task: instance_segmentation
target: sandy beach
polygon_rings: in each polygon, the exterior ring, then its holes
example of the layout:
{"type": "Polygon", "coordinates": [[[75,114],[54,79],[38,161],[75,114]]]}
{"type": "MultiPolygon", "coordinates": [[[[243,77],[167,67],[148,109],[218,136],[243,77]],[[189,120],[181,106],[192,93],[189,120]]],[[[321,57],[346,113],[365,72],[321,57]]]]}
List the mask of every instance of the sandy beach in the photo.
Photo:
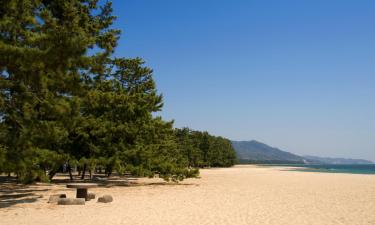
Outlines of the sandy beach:
{"type": "Polygon", "coordinates": [[[61,206],[47,203],[50,194],[66,193],[68,197],[74,197],[75,189],[67,189],[64,184],[42,184],[27,186],[21,186],[11,190],[9,184],[3,184],[0,193],[0,225],[64,225],[70,224],[92,225],[97,224],[106,225],[125,224],[132,225],[149,224],[154,225],[217,224],[288,225],[292,224],[301,225],[328,225],[333,224],[362,225],[375,225],[375,175],[335,174],[290,171],[286,168],[273,167],[237,166],[230,168],[201,170],[201,179],[189,179],[179,184],[168,184],[158,179],[139,179],[131,180],[132,185],[122,181],[90,190],[97,195],[110,194],[114,197],[114,202],[105,204],[99,203],[94,200],[87,202],[85,206],[61,206]]]}

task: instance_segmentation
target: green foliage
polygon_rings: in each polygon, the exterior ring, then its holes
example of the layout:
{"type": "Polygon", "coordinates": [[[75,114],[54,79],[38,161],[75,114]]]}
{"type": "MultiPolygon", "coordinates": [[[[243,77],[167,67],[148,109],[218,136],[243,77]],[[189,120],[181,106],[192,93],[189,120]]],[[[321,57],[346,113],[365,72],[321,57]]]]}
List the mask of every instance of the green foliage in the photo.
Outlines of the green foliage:
{"type": "Polygon", "coordinates": [[[6,160],[6,151],[4,146],[0,145],[0,174],[2,171],[3,173],[5,169],[5,165],[4,167],[6,160]]]}
{"type": "MultiPolygon", "coordinates": [[[[97,7],[96,1],[24,1],[4,0],[0,7],[0,63],[0,92],[2,97],[0,114],[5,132],[5,138],[1,140],[8,149],[7,160],[14,165],[15,169],[21,180],[34,179],[44,180],[46,170],[50,171],[50,175],[54,174],[69,144],[69,134],[71,126],[81,113],[80,94],[85,91],[81,82],[83,74],[92,65],[91,61],[98,57],[91,57],[86,54],[87,50],[99,44],[103,37],[114,36],[119,32],[111,31],[101,32],[112,19],[110,11],[106,10],[111,4],[107,4],[96,16],[92,13],[97,7]]],[[[107,45],[103,52],[111,52],[113,48],[107,45]]]]}
{"type": "Polygon", "coordinates": [[[167,180],[178,180],[197,175],[197,170],[189,169],[184,156],[176,144],[171,122],[164,121],[159,117],[154,117],[153,113],[162,110],[162,96],[157,93],[151,69],[144,66],[144,62],[139,58],[132,59],[116,58],[112,56],[116,47],[120,32],[110,27],[115,18],[112,14],[111,2],[101,3],[95,0],[58,0],[54,1],[4,0],[0,6],[0,115],[1,137],[0,142],[5,148],[1,149],[0,160],[2,170],[16,173],[21,181],[30,182],[37,180],[44,181],[51,179],[63,164],[68,162],[70,166],[78,166],[91,171],[98,166],[105,167],[108,175],[114,170],[120,173],[130,172],[135,175],[151,177],[157,175],[167,180]]]}
{"type": "Polygon", "coordinates": [[[175,134],[178,145],[180,151],[183,155],[189,167],[226,167],[234,165],[236,161],[236,155],[231,143],[230,140],[220,137],[216,137],[209,134],[207,132],[193,131],[187,128],[183,128],[181,129],[175,129],[175,134]]]}

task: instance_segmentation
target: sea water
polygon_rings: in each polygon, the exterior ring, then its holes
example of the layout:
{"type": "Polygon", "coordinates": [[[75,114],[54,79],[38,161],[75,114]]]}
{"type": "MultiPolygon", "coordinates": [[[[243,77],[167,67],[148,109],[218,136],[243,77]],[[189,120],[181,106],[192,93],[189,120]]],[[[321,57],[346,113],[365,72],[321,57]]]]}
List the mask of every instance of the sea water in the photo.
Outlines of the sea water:
{"type": "Polygon", "coordinates": [[[299,165],[287,165],[293,167],[299,167],[293,170],[299,171],[312,172],[317,172],[336,173],[341,173],[362,174],[374,174],[375,176],[375,164],[352,164],[348,165],[336,164],[330,164],[312,165],[303,164],[299,165]]]}

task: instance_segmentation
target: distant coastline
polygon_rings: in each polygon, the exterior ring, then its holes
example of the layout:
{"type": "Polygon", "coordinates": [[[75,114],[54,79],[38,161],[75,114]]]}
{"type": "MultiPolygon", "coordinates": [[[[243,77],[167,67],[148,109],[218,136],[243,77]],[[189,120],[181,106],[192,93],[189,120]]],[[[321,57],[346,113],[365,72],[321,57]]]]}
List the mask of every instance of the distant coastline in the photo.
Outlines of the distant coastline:
{"type": "Polygon", "coordinates": [[[289,167],[288,171],[289,170],[291,171],[310,172],[331,173],[338,173],[359,174],[370,174],[375,175],[375,164],[371,163],[373,164],[258,164],[259,166],[272,167],[280,166],[285,167],[289,167]]]}

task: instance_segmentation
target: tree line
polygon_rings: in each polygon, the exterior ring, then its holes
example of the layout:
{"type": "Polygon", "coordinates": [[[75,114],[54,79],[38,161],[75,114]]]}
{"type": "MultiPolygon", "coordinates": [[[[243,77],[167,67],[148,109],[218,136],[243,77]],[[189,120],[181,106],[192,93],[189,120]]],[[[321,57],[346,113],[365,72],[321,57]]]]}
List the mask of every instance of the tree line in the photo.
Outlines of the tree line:
{"type": "Polygon", "coordinates": [[[181,180],[185,178],[197,176],[198,172],[196,168],[206,166],[233,166],[235,156],[228,140],[211,136],[207,133],[173,128],[173,123],[152,114],[161,110],[163,105],[162,95],[157,92],[152,69],[145,66],[141,58],[126,58],[113,56],[121,32],[111,26],[116,17],[112,15],[112,2],[100,2],[96,0],[34,0],[4,0],[0,6],[0,172],[13,173],[23,182],[42,181],[50,181],[64,164],[70,173],[72,168],[78,166],[84,178],[86,171],[91,174],[98,167],[103,168],[108,176],[114,171],[120,174],[129,173],[139,176],[159,176],[167,180],[181,180]]]}
{"type": "Polygon", "coordinates": [[[184,156],[187,161],[187,165],[190,167],[226,167],[234,165],[236,162],[236,155],[231,143],[231,141],[225,138],[221,137],[212,136],[207,132],[195,131],[188,128],[183,128],[181,129],[175,129],[176,140],[180,149],[180,151],[184,156]]]}

